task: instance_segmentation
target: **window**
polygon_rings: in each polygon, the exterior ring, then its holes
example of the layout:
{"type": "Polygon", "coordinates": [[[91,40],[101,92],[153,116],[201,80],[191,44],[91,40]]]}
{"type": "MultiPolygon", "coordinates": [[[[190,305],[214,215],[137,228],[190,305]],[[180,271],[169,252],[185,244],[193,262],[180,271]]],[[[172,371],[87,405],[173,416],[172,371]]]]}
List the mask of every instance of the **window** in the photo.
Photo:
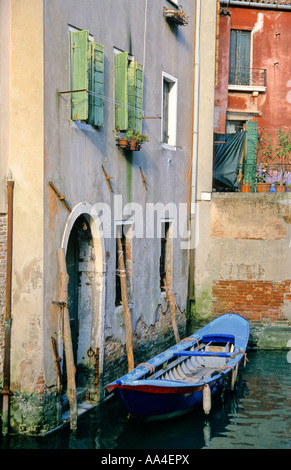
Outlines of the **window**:
{"type": "Polygon", "coordinates": [[[240,132],[244,130],[245,122],[246,121],[232,120],[228,120],[226,123],[226,133],[233,133],[240,132]]]}
{"type": "Polygon", "coordinates": [[[251,31],[243,30],[231,30],[230,35],[230,49],[229,72],[229,84],[234,85],[250,85],[250,62],[251,40],[251,31]]]}
{"type": "Polygon", "coordinates": [[[170,234],[171,232],[171,226],[170,222],[166,221],[162,223],[161,245],[160,266],[160,288],[163,293],[164,290],[165,282],[168,287],[171,287],[172,283],[172,243],[173,239],[170,234]]]}
{"type": "Polygon", "coordinates": [[[81,31],[70,31],[71,49],[71,90],[76,92],[71,94],[71,119],[85,121],[94,126],[103,126],[104,88],[104,46],[95,42],[89,40],[89,33],[86,29],[81,31]],[[76,91],[78,90],[87,90],[85,91],[76,91]]]}
{"type": "MultiPolygon", "coordinates": [[[[121,240],[123,255],[125,270],[126,281],[128,302],[130,303],[132,300],[132,226],[128,224],[124,225],[120,225],[116,227],[116,237],[120,238],[121,240]]],[[[117,238],[116,239],[116,279],[115,302],[115,307],[120,306],[122,303],[121,286],[120,277],[123,273],[119,273],[119,262],[118,257],[122,255],[118,251],[117,238]]]]}
{"type": "Polygon", "coordinates": [[[115,53],[115,127],[121,131],[132,130],[142,133],[143,105],[143,66],[130,58],[128,52],[115,53]]]}
{"type": "Polygon", "coordinates": [[[177,79],[170,75],[163,72],[162,77],[162,137],[161,135],[162,144],[166,147],[173,149],[176,147],[176,139],[177,117],[177,79]]]}

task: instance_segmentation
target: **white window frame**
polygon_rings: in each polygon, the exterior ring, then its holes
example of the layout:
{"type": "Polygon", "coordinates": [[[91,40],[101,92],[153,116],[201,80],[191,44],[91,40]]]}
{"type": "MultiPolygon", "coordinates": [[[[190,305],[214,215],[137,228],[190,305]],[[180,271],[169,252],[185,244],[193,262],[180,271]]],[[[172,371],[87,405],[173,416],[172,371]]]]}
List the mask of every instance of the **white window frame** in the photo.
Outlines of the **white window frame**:
{"type": "Polygon", "coordinates": [[[168,149],[172,150],[176,150],[177,128],[177,112],[178,90],[178,79],[175,77],[165,72],[162,72],[162,87],[161,94],[162,92],[161,115],[162,116],[161,123],[161,139],[162,147],[168,149]],[[163,98],[164,80],[172,84],[169,96],[169,116],[168,120],[169,140],[168,144],[163,142],[163,129],[164,125],[163,110],[163,98]]]}

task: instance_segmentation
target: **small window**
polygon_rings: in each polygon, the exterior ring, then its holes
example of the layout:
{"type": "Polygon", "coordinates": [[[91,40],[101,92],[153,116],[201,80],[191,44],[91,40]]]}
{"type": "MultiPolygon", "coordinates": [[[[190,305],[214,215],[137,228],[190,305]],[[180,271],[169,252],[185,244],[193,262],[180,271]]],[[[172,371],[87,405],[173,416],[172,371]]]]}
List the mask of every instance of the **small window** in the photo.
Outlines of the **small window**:
{"type": "Polygon", "coordinates": [[[240,132],[244,130],[245,125],[245,121],[233,120],[228,120],[226,123],[226,132],[227,134],[240,132]]]}
{"type": "Polygon", "coordinates": [[[161,140],[163,145],[172,149],[175,149],[176,145],[176,139],[177,117],[177,79],[169,74],[163,73],[162,76],[162,136],[161,140]]]}
{"type": "Polygon", "coordinates": [[[132,238],[131,234],[132,226],[127,224],[125,225],[120,225],[116,227],[116,279],[115,302],[115,307],[120,306],[122,303],[121,287],[120,276],[124,275],[124,273],[120,273],[119,266],[119,256],[123,256],[125,271],[127,291],[128,302],[130,303],[132,300],[132,238]],[[117,237],[121,238],[122,250],[122,254],[118,252],[117,237]]]}
{"type": "Polygon", "coordinates": [[[165,290],[165,283],[170,288],[172,284],[172,238],[170,234],[171,232],[171,226],[170,222],[166,221],[167,222],[162,222],[161,244],[160,265],[160,288],[163,293],[165,290]]]}

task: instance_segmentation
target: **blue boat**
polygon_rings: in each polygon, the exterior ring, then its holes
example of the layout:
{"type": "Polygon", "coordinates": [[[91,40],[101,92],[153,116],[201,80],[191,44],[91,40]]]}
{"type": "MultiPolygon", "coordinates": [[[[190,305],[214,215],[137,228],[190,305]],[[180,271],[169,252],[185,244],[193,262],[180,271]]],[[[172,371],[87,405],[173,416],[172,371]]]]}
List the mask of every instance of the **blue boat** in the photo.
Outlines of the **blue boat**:
{"type": "Polygon", "coordinates": [[[236,313],[228,313],[218,317],[192,335],[145,363],[140,364],[134,369],[122,377],[106,386],[107,390],[114,393],[125,407],[132,417],[146,421],[152,420],[169,419],[187,412],[196,406],[203,407],[205,413],[210,414],[212,399],[227,390],[234,388],[237,377],[239,365],[247,363],[246,352],[249,336],[249,324],[246,319],[236,313]]]}

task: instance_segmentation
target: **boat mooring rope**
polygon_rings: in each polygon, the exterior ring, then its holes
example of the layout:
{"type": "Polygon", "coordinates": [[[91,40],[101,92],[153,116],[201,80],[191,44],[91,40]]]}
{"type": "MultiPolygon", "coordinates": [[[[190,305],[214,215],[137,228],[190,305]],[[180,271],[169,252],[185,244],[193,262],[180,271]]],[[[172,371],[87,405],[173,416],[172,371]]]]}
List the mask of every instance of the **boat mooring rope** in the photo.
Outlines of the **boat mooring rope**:
{"type": "Polygon", "coordinates": [[[199,349],[199,343],[197,339],[195,338],[191,338],[187,337],[185,338],[179,343],[182,344],[189,341],[196,341],[198,349],[199,349]]]}
{"type": "Polygon", "coordinates": [[[155,371],[155,367],[151,364],[147,363],[142,363],[137,366],[139,367],[146,367],[150,369],[150,374],[151,374],[155,371]]]}

